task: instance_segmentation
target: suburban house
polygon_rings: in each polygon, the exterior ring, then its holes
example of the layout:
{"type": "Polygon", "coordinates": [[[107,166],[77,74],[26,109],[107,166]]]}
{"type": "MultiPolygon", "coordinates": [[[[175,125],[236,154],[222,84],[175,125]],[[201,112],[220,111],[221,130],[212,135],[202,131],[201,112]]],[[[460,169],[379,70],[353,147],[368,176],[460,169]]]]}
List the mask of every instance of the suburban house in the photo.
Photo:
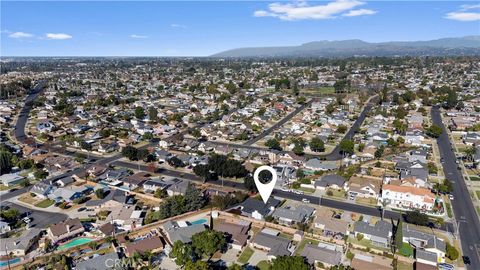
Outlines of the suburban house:
{"type": "Polygon", "coordinates": [[[382,186],[382,194],[380,200],[387,203],[389,205],[394,208],[407,209],[411,209],[432,210],[435,204],[436,196],[429,189],[412,186],[406,186],[387,184],[382,186]]]}
{"type": "Polygon", "coordinates": [[[30,229],[23,231],[21,235],[16,237],[2,238],[2,243],[0,246],[0,256],[9,256],[11,253],[15,256],[25,256],[30,250],[33,245],[37,243],[37,242],[40,237],[42,230],[37,228],[30,228],[30,229]]]}
{"type": "Polygon", "coordinates": [[[249,197],[237,207],[241,212],[243,216],[251,217],[255,219],[262,220],[267,216],[271,214],[280,203],[280,201],[274,198],[269,199],[265,205],[263,201],[259,200],[249,197]]]}
{"type": "Polygon", "coordinates": [[[67,219],[67,220],[50,226],[47,231],[47,234],[54,244],[59,242],[63,242],[78,235],[82,234],[85,230],[78,217],[74,219],[67,219]]]}
{"type": "Polygon", "coordinates": [[[26,178],[16,173],[11,173],[9,174],[4,174],[0,176],[0,180],[1,184],[7,187],[9,187],[17,185],[21,183],[26,178]]]}
{"type": "Polygon", "coordinates": [[[169,183],[170,183],[167,188],[167,192],[168,196],[183,195],[185,195],[185,193],[189,184],[189,182],[185,180],[177,179],[179,178],[175,178],[169,181],[169,183]]]}
{"type": "Polygon", "coordinates": [[[152,236],[154,237],[146,238],[133,242],[129,242],[125,244],[125,254],[128,258],[132,256],[136,253],[143,254],[146,252],[150,252],[155,253],[163,250],[164,248],[164,243],[162,238],[158,236],[152,236]]]}
{"type": "Polygon", "coordinates": [[[84,206],[91,208],[99,210],[107,208],[113,208],[118,207],[124,205],[132,205],[135,201],[133,196],[124,191],[117,189],[113,189],[115,190],[110,190],[106,196],[102,199],[92,200],[87,201],[84,206]]]}
{"type": "Polygon", "coordinates": [[[95,256],[86,260],[83,260],[76,263],[75,269],[78,270],[91,270],[95,268],[95,266],[102,265],[102,269],[108,270],[112,270],[116,268],[117,267],[116,262],[120,261],[118,254],[115,252],[109,252],[111,253],[102,254],[104,255],[95,256]]]}
{"type": "Polygon", "coordinates": [[[345,189],[347,191],[350,198],[356,198],[357,196],[367,198],[371,198],[378,199],[382,183],[383,180],[369,177],[364,177],[352,176],[348,182],[345,189]]]}
{"type": "Polygon", "coordinates": [[[389,246],[392,235],[392,224],[382,220],[380,220],[375,223],[375,225],[371,225],[364,221],[358,221],[354,223],[354,229],[353,231],[356,238],[358,234],[361,234],[365,237],[363,238],[369,240],[375,245],[387,248],[389,246]]]}
{"type": "Polygon", "coordinates": [[[192,240],[192,236],[197,233],[204,231],[206,228],[204,224],[195,224],[189,225],[183,222],[167,221],[163,226],[164,231],[171,243],[175,243],[176,241],[180,241],[184,243],[190,243],[192,240]]]}
{"type": "Polygon", "coordinates": [[[277,220],[280,224],[289,225],[299,224],[302,223],[306,223],[311,216],[315,214],[315,208],[305,205],[300,205],[294,208],[292,207],[286,207],[278,208],[273,212],[272,217],[277,220]]]}
{"type": "MultiPolygon", "coordinates": [[[[404,243],[408,243],[412,246],[417,250],[423,250],[430,253],[435,253],[436,263],[440,263],[445,262],[446,244],[444,241],[432,234],[426,233],[416,230],[410,225],[405,223],[402,227],[402,240],[404,243]]],[[[426,258],[431,258],[434,256],[424,252],[419,254],[426,256],[426,258]]]]}
{"type": "Polygon", "coordinates": [[[112,208],[106,220],[115,224],[117,228],[122,229],[120,230],[128,231],[132,230],[138,226],[139,228],[143,224],[143,220],[144,214],[142,210],[135,210],[135,206],[127,205],[129,206],[119,205],[119,206],[112,208]]]}
{"type": "Polygon", "coordinates": [[[30,193],[32,193],[36,195],[38,197],[42,199],[43,199],[47,198],[48,194],[50,194],[54,189],[55,188],[51,185],[43,182],[38,182],[30,189],[30,193]]]}
{"type": "Polygon", "coordinates": [[[328,188],[341,189],[343,189],[344,185],[346,181],[345,180],[342,176],[334,174],[330,174],[332,175],[326,175],[321,177],[316,180],[314,185],[316,189],[324,190],[328,188]]]}
{"type": "Polygon", "coordinates": [[[240,250],[246,245],[249,236],[248,233],[251,226],[251,222],[241,220],[237,223],[223,222],[219,222],[213,225],[213,229],[216,231],[222,232],[226,234],[228,243],[232,248],[240,250]]]}
{"type": "Polygon", "coordinates": [[[69,188],[58,188],[48,195],[48,197],[58,202],[63,201],[68,202],[72,202],[76,199],[80,199],[88,194],[92,191],[92,188],[86,187],[73,187],[69,188]]]}
{"type": "Polygon", "coordinates": [[[326,267],[334,266],[340,264],[342,260],[342,251],[337,251],[335,247],[329,249],[329,245],[325,247],[315,246],[311,244],[306,244],[300,255],[306,258],[309,264],[314,265],[320,262],[326,267]]]}
{"type": "Polygon", "coordinates": [[[252,247],[263,250],[267,251],[267,258],[272,259],[282,256],[289,256],[293,253],[291,240],[279,236],[279,232],[272,230],[268,229],[264,229],[255,235],[250,244],[252,247]]]}
{"type": "Polygon", "coordinates": [[[337,218],[333,217],[331,211],[320,211],[316,213],[316,218],[314,222],[314,227],[323,230],[323,234],[329,236],[336,236],[338,235],[342,237],[345,235],[349,235],[349,224],[347,221],[337,218]]]}
{"type": "Polygon", "coordinates": [[[356,253],[352,261],[351,266],[353,269],[357,269],[361,270],[365,269],[386,270],[392,270],[394,269],[392,265],[392,260],[382,256],[374,255],[365,253],[365,254],[356,253]]]}

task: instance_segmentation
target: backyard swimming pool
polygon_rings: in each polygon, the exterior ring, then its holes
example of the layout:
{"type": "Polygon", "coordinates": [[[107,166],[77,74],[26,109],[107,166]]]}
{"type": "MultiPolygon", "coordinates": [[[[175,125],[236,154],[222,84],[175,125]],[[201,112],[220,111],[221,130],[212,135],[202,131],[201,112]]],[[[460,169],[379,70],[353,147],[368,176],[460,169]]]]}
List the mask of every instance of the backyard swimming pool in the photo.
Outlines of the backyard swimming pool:
{"type": "Polygon", "coordinates": [[[15,259],[11,259],[8,261],[0,261],[0,267],[4,267],[8,266],[9,262],[10,264],[14,264],[19,262],[22,260],[19,258],[13,258],[15,259]]]}
{"type": "Polygon", "coordinates": [[[93,240],[89,238],[79,238],[74,240],[73,240],[65,244],[61,245],[56,249],[58,250],[62,250],[66,249],[80,245],[91,242],[93,240]]]}
{"type": "Polygon", "coordinates": [[[203,219],[199,219],[194,221],[188,222],[192,225],[194,225],[207,223],[207,220],[202,218],[203,219]]]}

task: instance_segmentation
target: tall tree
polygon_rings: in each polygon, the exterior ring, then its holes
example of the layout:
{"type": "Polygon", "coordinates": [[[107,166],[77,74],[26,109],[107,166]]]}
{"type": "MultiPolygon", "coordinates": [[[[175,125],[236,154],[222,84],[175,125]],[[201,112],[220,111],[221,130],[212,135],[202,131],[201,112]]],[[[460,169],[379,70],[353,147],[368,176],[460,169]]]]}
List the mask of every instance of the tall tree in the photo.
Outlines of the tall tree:
{"type": "Polygon", "coordinates": [[[12,157],[13,156],[10,152],[6,151],[0,151],[0,175],[5,174],[10,172],[12,168],[12,161],[11,163],[12,157]]]}

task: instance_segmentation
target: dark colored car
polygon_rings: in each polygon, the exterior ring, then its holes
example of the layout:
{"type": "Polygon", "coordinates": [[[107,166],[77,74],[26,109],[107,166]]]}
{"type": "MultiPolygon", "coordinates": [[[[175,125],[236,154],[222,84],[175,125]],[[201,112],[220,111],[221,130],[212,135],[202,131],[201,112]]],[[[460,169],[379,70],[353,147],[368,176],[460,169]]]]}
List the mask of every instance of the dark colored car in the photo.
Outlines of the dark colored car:
{"type": "Polygon", "coordinates": [[[463,261],[465,265],[470,265],[471,262],[469,257],[467,256],[462,256],[463,261]]]}

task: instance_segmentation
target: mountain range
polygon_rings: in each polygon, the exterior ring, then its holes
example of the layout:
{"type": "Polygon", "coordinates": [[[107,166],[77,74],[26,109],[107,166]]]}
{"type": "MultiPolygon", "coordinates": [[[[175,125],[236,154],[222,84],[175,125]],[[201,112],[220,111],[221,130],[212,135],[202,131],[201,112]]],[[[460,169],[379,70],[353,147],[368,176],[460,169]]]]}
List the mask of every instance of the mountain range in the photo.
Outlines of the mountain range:
{"type": "Polygon", "coordinates": [[[334,41],[316,41],[303,44],[299,46],[265,47],[256,47],[240,48],[229,50],[212,55],[210,57],[341,57],[364,56],[424,56],[428,55],[433,56],[460,55],[480,55],[480,35],[478,36],[470,36],[455,38],[446,38],[424,41],[401,41],[381,42],[377,43],[367,42],[358,39],[334,41]]]}

